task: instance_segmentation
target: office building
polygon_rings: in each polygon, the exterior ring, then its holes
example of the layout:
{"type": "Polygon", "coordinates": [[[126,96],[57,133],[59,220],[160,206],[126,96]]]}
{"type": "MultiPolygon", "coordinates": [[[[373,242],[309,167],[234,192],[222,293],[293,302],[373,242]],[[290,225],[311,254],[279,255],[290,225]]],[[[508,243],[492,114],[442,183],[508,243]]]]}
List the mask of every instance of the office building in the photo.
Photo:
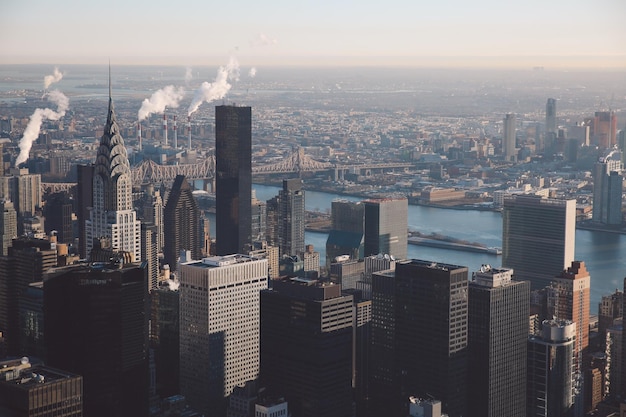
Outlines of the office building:
{"type": "Polygon", "coordinates": [[[93,195],[92,208],[89,213],[89,218],[85,221],[86,247],[88,257],[94,246],[94,239],[99,239],[103,237],[110,239],[111,245],[114,249],[132,254],[134,262],[138,262],[142,259],[141,252],[141,235],[140,222],[133,207],[132,188],[132,176],[125,146],[116,118],[112,98],[109,90],[109,103],[107,120],[97,153],[93,176],[93,195]]]}
{"type": "Polygon", "coordinates": [[[395,313],[395,270],[386,270],[372,273],[371,293],[372,307],[371,330],[371,357],[369,371],[369,390],[370,400],[368,405],[371,411],[368,415],[374,417],[386,413],[397,416],[399,411],[403,409],[401,402],[399,381],[396,376],[395,313]]]}
{"type": "Polygon", "coordinates": [[[541,336],[530,336],[528,340],[527,408],[527,416],[570,416],[573,410],[575,389],[574,382],[574,346],[576,335],[576,326],[573,322],[565,320],[552,320],[543,322],[541,336]]]}
{"type": "Polygon", "coordinates": [[[226,399],[234,388],[258,377],[259,369],[259,349],[260,327],[259,308],[260,292],[268,287],[268,260],[235,254],[227,256],[217,256],[180,264],[179,269],[180,291],[180,382],[181,392],[195,409],[208,414],[224,415],[226,411],[226,399]]]}
{"type": "Polygon", "coordinates": [[[354,260],[362,259],[364,255],[364,204],[361,202],[356,202],[345,200],[334,200],[331,204],[331,229],[328,236],[326,244],[326,267],[329,268],[331,263],[339,256],[347,255],[354,260]]]}
{"type": "Polygon", "coordinates": [[[529,310],[530,283],[526,281],[514,281],[512,269],[494,268],[487,265],[475,272],[469,285],[468,332],[468,352],[470,357],[468,379],[468,416],[482,417],[513,416],[526,417],[526,401],[527,341],[529,330],[528,314],[529,310]]]}
{"type": "Polygon", "coordinates": [[[290,415],[289,410],[288,403],[282,398],[275,398],[270,399],[265,399],[260,401],[255,404],[255,408],[254,413],[255,417],[282,417],[290,415]]]}
{"type": "Polygon", "coordinates": [[[389,270],[395,270],[396,259],[387,254],[378,254],[370,256],[364,258],[364,266],[365,268],[363,278],[362,280],[357,282],[357,288],[363,292],[363,297],[370,300],[372,296],[372,276],[374,272],[389,270]]]}
{"type": "Polygon", "coordinates": [[[606,393],[609,397],[614,399],[619,397],[623,391],[622,386],[622,370],[624,365],[623,354],[623,320],[621,319],[614,324],[606,329],[605,344],[606,361],[605,378],[606,393]]]}
{"type": "Polygon", "coordinates": [[[44,336],[43,289],[43,282],[39,281],[28,285],[27,289],[21,294],[19,301],[19,325],[20,335],[18,356],[31,356],[45,360],[47,356],[46,352],[44,336]]]}
{"type": "Polygon", "coordinates": [[[600,337],[604,337],[607,328],[617,323],[617,320],[623,318],[623,291],[616,289],[614,293],[609,295],[603,295],[599,304],[598,317],[598,332],[600,337]]]}
{"type": "Polygon", "coordinates": [[[169,264],[172,271],[176,271],[180,250],[191,251],[191,258],[197,260],[201,259],[201,243],[199,233],[199,222],[200,212],[189,184],[184,175],[178,175],[175,180],[167,200],[164,211],[164,234],[165,238],[164,253],[164,263],[169,264]]]}
{"type": "Polygon", "coordinates": [[[590,285],[590,276],[583,261],[573,261],[572,264],[553,279],[548,294],[549,315],[558,319],[570,320],[576,324],[576,338],[574,348],[574,352],[577,370],[582,371],[582,357],[589,344],[590,285]]]}
{"type": "Polygon", "coordinates": [[[143,257],[142,261],[146,263],[146,267],[148,278],[148,291],[151,291],[158,286],[159,264],[157,245],[158,228],[153,223],[145,223],[141,222],[141,252],[143,257]]]}
{"type": "Polygon", "coordinates": [[[0,255],[6,256],[10,247],[12,246],[12,240],[17,237],[17,214],[14,208],[13,203],[9,200],[0,200],[0,255]]]}
{"type": "Polygon", "coordinates": [[[278,207],[277,220],[278,228],[277,233],[279,250],[280,256],[287,255],[293,256],[304,252],[305,246],[305,194],[302,188],[302,182],[300,178],[294,179],[283,180],[283,186],[278,195],[278,207]]]}
{"type": "Polygon", "coordinates": [[[531,282],[531,290],[539,289],[549,285],[553,277],[569,267],[574,260],[576,208],[576,200],[560,200],[528,195],[513,195],[504,200],[503,215],[503,230],[502,267],[514,269],[517,280],[526,280],[531,282]]]}
{"type": "Polygon", "coordinates": [[[248,253],[249,256],[257,258],[262,258],[267,259],[268,263],[268,275],[270,279],[275,279],[279,278],[280,274],[279,263],[279,252],[278,247],[269,245],[266,241],[253,241],[251,250],[248,253]]]}
{"type": "Polygon", "coordinates": [[[314,246],[310,244],[305,246],[305,251],[299,253],[304,265],[304,272],[306,277],[317,279],[320,275],[320,253],[314,250],[314,246]]]}
{"type": "Polygon", "coordinates": [[[594,164],[593,180],[594,184],[593,193],[593,202],[592,221],[608,225],[622,225],[622,193],[623,183],[621,157],[621,153],[614,150],[594,164]]]}
{"type": "Polygon", "coordinates": [[[592,120],[592,135],[593,143],[602,149],[608,149],[612,147],[616,144],[617,122],[617,118],[614,111],[601,111],[599,112],[595,112],[594,118],[592,120]]]}
{"type": "Polygon", "coordinates": [[[343,289],[356,289],[358,281],[363,281],[365,272],[365,264],[363,260],[352,260],[346,257],[346,258],[341,259],[337,262],[332,263],[330,269],[330,280],[335,283],[341,285],[343,289]]]}
{"type": "Polygon", "coordinates": [[[156,392],[162,399],[180,393],[179,374],[179,366],[180,362],[179,355],[179,310],[180,302],[179,283],[169,280],[152,291],[150,295],[151,305],[150,344],[154,352],[156,368],[155,372],[156,392]]]}
{"type": "Polygon", "coordinates": [[[514,163],[517,159],[516,138],[516,118],[514,114],[506,114],[503,123],[503,129],[502,150],[505,161],[509,162],[513,161],[514,163]]]}
{"type": "Polygon", "coordinates": [[[434,399],[421,399],[410,396],[409,399],[409,417],[445,417],[448,415],[442,414],[441,407],[442,409],[441,401],[434,399]]]}
{"type": "Polygon", "coordinates": [[[408,203],[407,198],[390,198],[388,199],[374,199],[364,201],[364,252],[365,256],[376,255],[380,253],[390,255],[397,259],[407,259],[408,203]]]}
{"type": "Polygon", "coordinates": [[[352,295],[342,295],[340,285],[326,284],[313,280],[294,278],[274,281],[272,289],[261,292],[261,381],[271,394],[284,395],[293,414],[303,417],[323,416],[330,417],[345,417],[352,413],[352,373],[353,325],[354,316],[352,295]]]}
{"type": "Polygon", "coordinates": [[[8,196],[4,196],[5,198],[9,197],[14,204],[19,219],[34,216],[39,208],[42,206],[41,174],[30,174],[28,168],[12,168],[9,170],[8,185],[8,196]]]}
{"type": "Polygon", "coordinates": [[[266,240],[267,216],[267,203],[264,201],[258,200],[253,189],[252,200],[252,204],[251,213],[252,217],[251,224],[251,239],[253,242],[258,241],[262,241],[266,240]]]}
{"type": "Polygon", "coordinates": [[[50,236],[53,231],[56,232],[57,242],[61,243],[70,244],[74,242],[72,217],[73,209],[72,201],[68,192],[58,192],[47,196],[44,207],[43,212],[45,219],[45,233],[50,236]]]}
{"type": "Polygon", "coordinates": [[[164,207],[160,189],[154,189],[154,185],[150,184],[145,188],[143,197],[137,202],[142,223],[149,223],[156,226],[156,244],[157,252],[162,253],[164,246],[164,207]]]}
{"type": "Polygon", "coordinates": [[[453,417],[466,416],[468,319],[468,267],[418,260],[405,260],[396,263],[394,286],[395,292],[395,322],[396,376],[400,378],[401,393],[425,398],[429,395],[442,401],[443,411],[453,417]],[[428,335],[430,343],[423,343],[424,335],[428,335]]]}
{"type": "Polygon", "coordinates": [[[146,268],[135,264],[124,264],[123,254],[118,254],[110,264],[97,263],[90,266],[83,264],[56,269],[44,279],[44,300],[45,334],[49,365],[78,374],[83,377],[85,415],[90,417],[131,416],[148,416],[148,388],[149,384],[148,351],[148,297],[146,268]]]}
{"type": "Polygon", "coordinates": [[[76,212],[78,224],[79,242],[79,254],[81,259],[87,259],[89,254],[87,250],[87,231],[86,222],[90,217],[90,209],[93,205],[93,187],[94,165],[90,164],[91,165],[77,165],[76,205],[76,212]]]}
{"type": "Polygon", "coordinates": [[[11,417],[33,416],[42,417],[81,417],[88,414],[83,414],[83,381],[81,376],[61,370],[52,368],[41,364],[31,364],[28,358],[14,360],[0,361],[0,415],[11,417]]]}
{"type": "Polygon", "coordinates": [[[222,105],[215,108],[216,166],[216,253],[221,256],[244,252],[251,242],[251,223],[252,219],[251,210],[252,171],[251,166],[251,108],[222,105]]]}

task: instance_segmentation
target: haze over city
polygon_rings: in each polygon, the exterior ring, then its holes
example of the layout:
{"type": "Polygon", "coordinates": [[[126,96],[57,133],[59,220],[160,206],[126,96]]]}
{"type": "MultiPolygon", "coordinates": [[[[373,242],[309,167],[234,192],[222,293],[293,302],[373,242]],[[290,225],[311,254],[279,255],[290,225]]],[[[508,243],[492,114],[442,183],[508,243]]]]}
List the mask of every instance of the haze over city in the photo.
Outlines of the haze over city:
{"type": "Polygon", "coordinates": [[[244,65],[291,65],[446,66],[499,67],[539,66],[603,68],[625,67],[626,63],[626,27],[622,24],[626,13],[626,4],[619,0],[530,1],[516,2],[450,0],[434,2],[412,2],[396,0],[384,2],[367,1],[323,2],[310,0],[299,2],[280,1],[260,2],[241,0],[231,2],[177,1],[127,2],[116,0],[104,2],[88,2],[65,0],[53,2],[7,0],[0,8],[0,63],[103,64],[109,59],[115,64],[206,65],[221,64],[225,56],[236,53],[244,65]]]}

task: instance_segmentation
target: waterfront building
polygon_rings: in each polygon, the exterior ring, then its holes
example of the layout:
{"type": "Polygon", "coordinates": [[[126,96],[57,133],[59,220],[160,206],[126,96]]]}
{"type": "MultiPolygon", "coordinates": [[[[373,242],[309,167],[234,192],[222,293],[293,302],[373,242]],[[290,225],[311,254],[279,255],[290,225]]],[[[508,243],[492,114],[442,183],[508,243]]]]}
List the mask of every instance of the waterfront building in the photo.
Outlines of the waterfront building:
{"type": "Polygon", "coordinates": [[[44,279],[44,296],[45,336],[48,353],[48,364],[81,375],[84,382],[84,414],[91,417],[130,416],[148,416],[148,388],[149,384],[148,351],[148,306],[147,273],[143,265],[123,263],[133,255],[117,253],[111,263],[82,264],[55,269],[44,279]]]}
{"type": "Polygon", "coordinates": [[[469,371],[468,376],[468,408],[469,417],[526,416],[527,341],[529,330],[528,312],[529,308],[530,282],[524,281],[513,281],[513,270],[486,266],[475,272],[469,285],[468,332],[469,371]]]}
{"type": "Polygon", "coordinates": [[[361,202],[354,202],[346,200],[334,200],[331,204],[331,228],[326,243],[326,266],[328,269],[338,256],[347,255],[354,260],[363,258],[364,254],[364,204],[361,202]]]}
{"type": "Polygon", "coordinates": [[[378,253],[388,254],[397,259],[407,259],[408,201],[406,198],[389,198],[387,199],[373,199],[364,201],[364,252],[365,256],[377,255],[378,253]]]}
{"type": "Polygon", "coordinates": [[[354,313],[352,295],[342,295],[341,286],[302,278],[273,281],[273,289],[261,292],[261,381],[271,394],[284,395],[293,414],[303,417],[344,417],[352,414],[353,327],[354,313]]]}
{"type": "Polygon", "coordinates": [[[542,325],[542,332],[540,336],[530,336],[528,340],[527,414],[529,416],[543,416],[548,417],[567,416],[571,415],[574,404],[575,387],[574,380],[574,346],[576,335],[576,326],[573,322],[565,320],[545,320],[542,325]]]}
{"type": "Polygon", "coordinates": [[[268,287],[268,261],[239,254],[217,256],[179,264],[180,296],[180,391],[193,407],[206,414],[226,415],[226,399],[234,388],[258,377],[259,369],[259,358],[260,318],[259,312],[260,292],[268,287]]]}
{"type": "Polygon", "coordinates": [[[241,107],[223,105],[215,107],[216,197],[216,254],[222,256],[245,252],[251,242],[252,217],[251,208],[252,177],[251,158],[251,107],[241,107]]]}
{"type": "Polygon", "coordinates": [[[607,225],[622,225],[622,188],[623,178],[621,174],[622,170],[621,155],[620,151],[612,151],[606,156],[601,158],[594,164],[593,179],[594,184],[593,193],[593,205],[592,220],[607,225]]]}
{"type": "Polygon", "coordinates": [[[503,123],[503,131],[502,148],[503,154],[505,161],[509,162],[513,161],[514,163],[517,159],[516,138],[516,118],[514,114],[506,114],[503,123]]]}
{"type": "Polygon", "coordinates": [[[394,286],[395,346],[396,378],[400,378],[399,384],[401,393],[414,395],[423,398],[430,396],[442,400],[443,411],[454,417],[467,416],[467,402],[466,397],[467,381],[468,309],[468,267],[421,260],[405,260],[396,263],[394,286]],[[424,343],[423,337],[428,337],[429,343],[424,343]]]}
{"type": "Polygon", "coordinates": [[[164,262],[169,265],[172,271],[176,271],[180,250],[190,251],[192,259],[196,260],[200,259],[200,255],[201,243],[199,234],[200,230],[199,220],[200,214],[198,206],[194,197],[190,186],[184,175],[177,175],[168,197],[164,212],[164,234],[165,238],[164,253],[164,262]]]}
{"type": "Polygon", "coordinates": [[[283,189],[279,191],[280,211],[279,242],[280,254],[296,255],[304,251],[305,239],[304,241],[305,223],[305,193],[302,187],[302,181],[298,179],[283,180],[283,189]]]}
{"type": "Polygon", "coordinates": [[[0,414],[4,416],[73,417],[83,417],[83,378],[79,375],[46,366],[42,364],[31,364],[26,356],[21,359],[0,361],[0,414]]]}
{"type": "Polygon", "coordinates": [[[126,148],[115,115],[113,103],[109,85],[109,102],[107,119],[97,152],[93,175],[93,204],[85,223],[86,243],[86,249],[88,257],[94,246],[94,239],[99,239],[103,237],[109,238],[112,248],[132,254],[133,260],[137,262],[141,260],[141,233],[140,222],[137,218],[133,205],[132,190],[132,176],[126,148]]]}
{"type": "Polygon", "coordinates": [[[554,277],[570,266],[574,260],[576,200],[560,200],[527,195],[513,195],[504,201],[502,217],[503,221],[502,238],[502,267],[514,269],[517,280],[527,280],[531,282],[531,289],[539,289],[549,284],[554,277]]]}

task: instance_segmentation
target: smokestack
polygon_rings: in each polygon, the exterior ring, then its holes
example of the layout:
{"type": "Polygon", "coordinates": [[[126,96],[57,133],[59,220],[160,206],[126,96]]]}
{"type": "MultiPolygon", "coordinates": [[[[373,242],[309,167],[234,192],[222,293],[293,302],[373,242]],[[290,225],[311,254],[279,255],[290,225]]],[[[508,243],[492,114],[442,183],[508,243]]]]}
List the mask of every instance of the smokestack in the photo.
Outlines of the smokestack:
{"type": "Polygon", "coordinates": [[[141,152],[142,149],[142,135],[141,128],[141,124],[138,120],[137,127],[137,131],[138,147],[141,152]]]}
{"type": "Polygon", "coordinates": [[[173,145],[176,150],[178,148],[177,137],[177,117],[178,116],[174,115],[174,123],[173,127],[174,137],[174,141],[173,145]]]}
{"type": "Polygon", "coordinates": [[[188,116],[188,149],[191,150],[191,116],[188,116]]]}
{"type": "Polygon", "coordinates": [[[168,140],[167,117],[165,113],[163,115],[163,136],[164,144],[165,146],[168,144],[168,140]]]}

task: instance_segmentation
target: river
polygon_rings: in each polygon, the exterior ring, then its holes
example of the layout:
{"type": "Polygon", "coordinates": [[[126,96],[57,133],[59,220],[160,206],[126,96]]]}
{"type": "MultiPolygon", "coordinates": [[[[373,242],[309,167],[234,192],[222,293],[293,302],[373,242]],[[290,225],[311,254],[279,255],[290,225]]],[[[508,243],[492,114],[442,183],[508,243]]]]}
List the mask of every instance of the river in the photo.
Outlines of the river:
{"type": "MultiPolygon", "coordinates": [[[[623,289],[623,279],[626,275],[626,235],[586,230],[576,230],[575,260],[584,261],[591,276],[591,314],[597,314],[598,304],[602,296],[612,293],[617,289],[623,289]]],[[[455,210],[410,205],[408,211],[408,229],[428,234],[434,232],[460,239],[498,247],[502,247],[502,219],[500,213],[487,211],[455,210]]],[[[501,265],[501,256],[413,245],[408,244],[408,257],[466,266],[472,271],[478,270],[482,264],[501,265]]],[[[362,198],[306,190],[305,199],[306,210],[330,211],[332,201],[339,198],[356,201],[362,198]]],[[[325,246],[327,234],[315,232],[306,232],[306,244],[313,244],[316,251],[320,252],[321,264],[325,264],[325,246]]],[[[257,199],[265,201],[278,194],[279,187],[254,184],[257,199]]],[[[211,220],[212,235],[214,236],[214,216],[211,220]]]]}

